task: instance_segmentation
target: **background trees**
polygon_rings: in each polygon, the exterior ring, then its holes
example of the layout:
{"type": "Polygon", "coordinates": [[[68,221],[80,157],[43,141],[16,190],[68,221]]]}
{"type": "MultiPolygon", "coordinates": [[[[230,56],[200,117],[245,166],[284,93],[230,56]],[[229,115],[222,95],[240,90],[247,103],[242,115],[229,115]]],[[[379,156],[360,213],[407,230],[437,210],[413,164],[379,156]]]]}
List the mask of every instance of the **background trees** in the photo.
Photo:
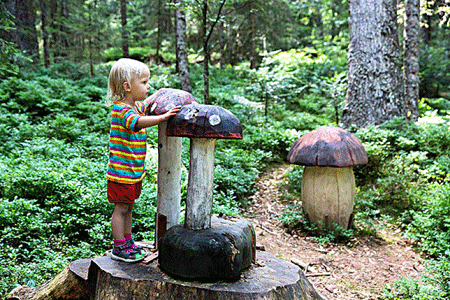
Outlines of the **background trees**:
{"type": "MultiPolygon", "coordinates": [[[[339,125],[347,90],[355,93],[355,103],[364,97],[364,101],[354,106],[361,110],[368,108],[373,110],[375,126],[352,128],[367,147],[370,163],[357,171],[357,180],[361,183],[356,209],[357,226],[351,234],[374,235],[374,223],[387,214],[413,239],[419,242],[418,249],[435,258],[441,256],[448,261],[450,253],[449,215],[450,151],[449,117],[450,53],[448,6],[444,0],[422,1],[420,18],[422,25],[419,39],[419,101],[417,122],[400,118],[384,118],[376,110],[394,105],[401,113],[395,115],[415,118],[408,104],[418,100],[412,93],[401,93],[403,81],[401,67],[417,75],[416,44],[408,34],[395,36],[395,32],[417,30],[417,9],[410,14],[408,7],[416,8],[418,2],[411,0],[399,1],[398,12],[393,1],[381,0],[358,1],[370,12],[354,9],[367,17],[373,8],[384,12],[372,17],[384,17],[371,34],[380,42],[374,45],[359,35],[350,39],[355,23],[348,24],[349,6],[357,1],[317,0],[227,0],[218,14],[222,1],[179,0],[176,5],[168,1],[135,0],[126,2],[126,39],[122,38],[122,21],[119,0],[69,0],[30,1],[9,0],[0,2],[0,244],[5,251],[0,253],[0,295],[17,284],[42,283],[74,259],[99,255],[110,247],[109,206],[105,205],[104,167],[107,156],[108,108],[103,105],[110,63],[124,56],[123,41],[128,43],[129,56],[147,62],[151,70],[150,84],[153,90],[163,87],[185,88],[175,67],[177,47],[176,22],[176,9],[184,6],[186,25],[185,53],[190,75],[192,94],[201,101],[204,88],[204,62],[208,66],[210,77],[210,102],[231,110],[243,123],[245,136],[240,142],[222,141],[217,143],[215,177],[215,211],[239,215],[239,205],[246,203],[256,179],[268,164],[284,163],[287,150],[299,135],[323,125],[339,125]],[[203,24],[210,25],[217,21],[208,42],[211,57],[205,59],[203,24]],[[395,85],[380,87],[380,97],[373,83],[390,83],[392,71],[395,85]],[[17,18],[30,13],[34,26],[17,18]],[[208,4],[209,11],[204,22],[203,3],[208,4]],[[354,88],[366,89],[369,98],[354,88]],[[372,82],[364,81],[364,76],[372,76],[372,82]],[[347,58],[350,43],[350,70],[347,58]],[[382,4],[390,5],[386,13],[382,4]],[[26,37],[18,41],[19,33],[26,37]]],[[[157,132],[149,129],[149,174],[144,193],[136,206],[136,225],[138,238],[149,239],[153,237],[156,194],[153,153],[157,146],[157,132]]],[[[285,199],[294,199],[300,188],[301,169],[292,169],[286,178],[294,192],[285,199]]],[[[286,208],[291,226],[301,228],[301,213],[296,199],[294,209],[286,208]]],[[[436,269],[444,288],[448,289],[449,270],[436,269]]],[[[185,68],[180,62],[178,72],[184,76],[185,68]]],[[[359,122],[372,116],[351,117],[359,122]]],[[[404,75],[417,83],[417,77],[404,75]]]]}

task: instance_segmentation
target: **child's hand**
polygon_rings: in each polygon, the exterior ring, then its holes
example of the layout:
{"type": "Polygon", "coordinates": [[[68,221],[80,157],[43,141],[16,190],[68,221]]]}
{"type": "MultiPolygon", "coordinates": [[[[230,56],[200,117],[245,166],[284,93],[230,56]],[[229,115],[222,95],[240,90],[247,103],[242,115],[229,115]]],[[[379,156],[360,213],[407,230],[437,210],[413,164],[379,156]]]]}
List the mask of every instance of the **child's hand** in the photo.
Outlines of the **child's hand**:
{"type": "Polygon", "coordinates": [[[165,119],[169,119],[171,117],[175,115],[180,111],[181,107],[182,106],[178,106],[174,107],[164,114],[165,119]]]}

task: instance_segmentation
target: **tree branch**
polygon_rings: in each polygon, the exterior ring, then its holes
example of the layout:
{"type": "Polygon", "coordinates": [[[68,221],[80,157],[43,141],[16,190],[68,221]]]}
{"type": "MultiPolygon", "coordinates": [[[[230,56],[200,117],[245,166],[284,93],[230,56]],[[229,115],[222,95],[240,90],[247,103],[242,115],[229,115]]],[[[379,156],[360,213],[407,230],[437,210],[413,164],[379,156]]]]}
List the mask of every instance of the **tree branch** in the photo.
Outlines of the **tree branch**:
{"type": "Polygon", "coordinates": [[[212,24],[208,35],[205,41],[205,45],[207,45],[212,35],[213,30],[215,26],[218,22],[220,18],[222,9],[226,1],[227,0],[223,0],[219,8],[215,22],[212,24]]]}

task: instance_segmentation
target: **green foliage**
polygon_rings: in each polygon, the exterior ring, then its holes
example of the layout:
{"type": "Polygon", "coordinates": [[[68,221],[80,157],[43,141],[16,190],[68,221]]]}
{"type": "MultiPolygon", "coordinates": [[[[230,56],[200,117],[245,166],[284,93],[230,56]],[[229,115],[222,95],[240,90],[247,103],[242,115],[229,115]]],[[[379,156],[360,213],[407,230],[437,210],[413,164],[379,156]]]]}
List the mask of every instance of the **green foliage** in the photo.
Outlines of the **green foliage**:
{"type": "Polygon", "coordinates": [[[421,276],[419,280],[415,280],[407,277],[401,279],[392,285],[389,285],[384,288],[382,299],[395,300],[407,299],[410,300],[445,300],[450,298],[450,261],[444,257],[437,260],[430,261],[427,267],[428,273],[421,276]]]}
{"type": "MultiPolygon", "coordinates": [[[[112,207],[105,198],[105,171],[108,155],[109,108],[104,105],[107,77],[111,63],[96,66],[97,77],[90,77],[87,70],[70,63],[66,63],[9,78],[0,82],[0,223],[0,245],[5,251],[0,256],[0,274],[12,274],[0,283],[2,294],[19,284],[38,285],[52,277],[71,260],[99,255],[111,247],[110,222],[112,207]]],[[[246,64],[222,69],[211,67],[211,98],[214,104],[227,108],[242,121],[244,137],[241,141],[222,140],[216,141],[214,198],[213,212],[238,215],[247,198],[253,191],[253,184],[263,169],[272,163],[285,162],[288,151],[298,137],[320,126],[337,124],[336,114],[341,108],[346,82],[341,55],[334,53],[330,48],[319,51],[310,50],[282,52],[267,55],[260,70],[249,70],[246,64]]],[[[357,129],[354,133],[363,143],[369,156],[369,165],[354,167],[358,187],[355,209],[355,228],[349,231],[335,226],[316,236],[317,226],[306,223],[300,205],[302,167],[291,167],[284,183],[286,207],[282,214],[282,221],[289,230],[300,230],[315,237],[319,243],[339,242],[357,234],[371,234],[377,219],[390,217],[403,222],[405,233],[415,240],[422,251],[435,257],[448,257],[450,241],[448,235],[450,164],[450,120],[445,101],[423,100],[420,105],[421,117],[415,124],[399,118],[383,125],[357,129]]],[[[157,131],[156,127],[148,129],[148,177],[144,182],[144,191],[136,203],[133,214],[133,229],[137,239],[154,239],[156,199],[156,167],[157,131]]],[[[152,93],[163,87],[178,87],[178,78],[172,67],[150,65],[152,93]]],[[[202,66],[192,66],[191,75],[193,94],[202,102],[202,66]]],[[[188,140],[184,138],[182,189],[182,199],[186,197],[187,169],[189,165],[188,140]]],[[[435,267],[434,284],[443,290],[447,271],[435,267]]],[[[427,283],[404,282],[404,287],[424,294],[427,283]]]]}
{"type": "Polygon", "coordinates": [[[440,93],[444,92],[448,92],[448,87],[450,84],[448,57],[449,45],[441,41],[437,41],[432,45],[424,45],[421,47],[420,60],[419,62],[420,66],[420,85],[419,89],[421,97],[432,98],[438,98],[440,93]]]}
{"type": "Polygon", "coordinates": [[[418,243],[419,248],[429,255],[435,257],[441,256],[450,257],[450,235],[449,231],[450,227],[450,184],[432,186],[421,195],[421,206],[420,210],[410,210],[406,211],[401,215],[406,228],[406,232],[408,236],[418,243]]]}
{"type": "Polygon", "coordinates": [[[219,149],[220,145],[215,155],[215,170],[214,181],[216,185],[216,192],[223,193],[226,195],[231,191],[233,192],[233,196],[245,204],[245,196],[249,196],[252,191],[252,185],[261,170],[265,166],[265,162],[270,158],[271,154],[258,149],[253,151],[247,151],[237,148],[219,149]]]}
{"type": "Polygon", "coordinates": [[[353,234],[353,230],[349,229],[348,230],[341,227],[334,223],[328,227],[323,223],[319,224],[314,223],[312,224],[307,220],[300,205],[296,204],[292,205],[287,205],[281,214],[280,219],[285,227],[287,227],[289,231],[300,230],[308,235],[313,236],[320,245],[328,243],[334,243],[338,242],[347,241],[353,234]],[[323,229],[318,231],[319,226],[323,229]]]}

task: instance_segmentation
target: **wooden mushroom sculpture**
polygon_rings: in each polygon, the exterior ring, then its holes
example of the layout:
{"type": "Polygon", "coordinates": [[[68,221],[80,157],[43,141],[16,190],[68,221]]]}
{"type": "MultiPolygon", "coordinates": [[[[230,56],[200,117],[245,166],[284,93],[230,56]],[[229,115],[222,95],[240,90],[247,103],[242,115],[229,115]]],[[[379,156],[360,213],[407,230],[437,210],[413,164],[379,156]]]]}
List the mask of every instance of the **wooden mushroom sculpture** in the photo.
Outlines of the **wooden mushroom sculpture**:
{"type": "MultiPolygon", "coordinates": [[[[163,235],[165,231],[171,227],[180,223],[181,179],[181,162],[182,138],[178,137],[169,137],[166,135],[167,121],[158,124],[158,172],[157,179],[158,185],[157,198],[156,235],[156,242],[163,235]]],[[[180,106],[198,102],[190,93],[181,90],[168,88],[164,88],[159,90],[151,96],[147,114],[156,115],[160,115],[165,113],[175,106],[180,106]]]]}
{"type": "Polygon", "coordinates": [[[214,172],[214,151],[216,139],[242,139],[242,128],[240,122],[232,113],[220,107],[211,105],[191,104],[183,106],[178,114],[169,120],[167,128],[167,136],[190,137],[190,158],[189,177],[187,194],[185,224],[172,227],[161,237],[158,260],[161,268],[170,274],[185,278],[203,280],[230,279],[238,277],[244,269],[250,266],[255,259],[256,247],[256,237],[253,226],[247,220],[238,218],[224,219],[211,216],[212,212],[214,172]]]}
{"type": "Polygon", "coordinates": [[[217,106],[211,105],[192,104],[183,106],[179,113],[168,122],[167,135],[169,136],[190,137],[190,160],[186,207],[185,227],[196,230],[201,229],[206,229],[211,227],[211,218],[214,175],[214,159],[215,143],[217,139],[242,139],[242,127],[239,121],[232,113],[225,109],[217,106]]]}
{"type": "Polygon", "coordinates": [[[301,136],[292,146],[288,154],[288,162],[305,166],[302,180],[301,193],[303,209],[310,223],[318,225],[319,230],[323,230],[323,226],[330,227],[334,224],[346,229],[351,227],[355,194],[355,180],[353,172],[353,166],[367,164],[368,160],[366,152],[362,144],[356,136],[341,128],[324,126],[301,136]]]}

